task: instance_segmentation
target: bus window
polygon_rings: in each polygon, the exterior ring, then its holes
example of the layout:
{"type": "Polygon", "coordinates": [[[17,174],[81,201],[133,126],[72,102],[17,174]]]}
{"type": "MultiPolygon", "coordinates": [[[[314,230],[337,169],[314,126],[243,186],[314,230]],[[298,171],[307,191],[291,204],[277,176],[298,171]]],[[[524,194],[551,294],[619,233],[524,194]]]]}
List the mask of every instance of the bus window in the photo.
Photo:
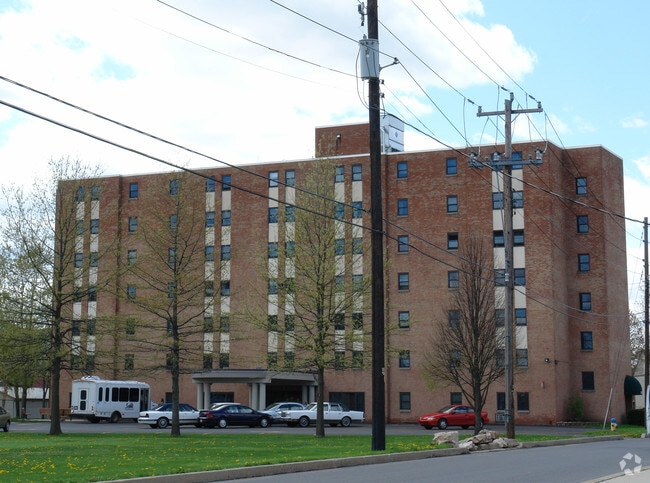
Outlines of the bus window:
{"type": "Polygon", "coordinates": [[[111,399],[114,403],[115,402],[119,401],[119,388],[117,387],[113,387],[112,390],[112,395],[111,399]]]}
{"type": "Polygon", "coordinates": [[[137,388],[130,388],[129,395],[129,401],[132,402],[138,402],[139,400],[139,389],[137,388]]]}
{"type": "Polygon", "coordinates": [[[120,387],[119,390],[119,401],[122,402],[128,402],[129,394],[129,388],[125,387],[120,387]]]}
{"type": "Polygon", "coordinates": [[[83,388],[80,392],[80,396],[79,407],[80,410],[86,410],[87,398],[87,390],[83,388]]]}

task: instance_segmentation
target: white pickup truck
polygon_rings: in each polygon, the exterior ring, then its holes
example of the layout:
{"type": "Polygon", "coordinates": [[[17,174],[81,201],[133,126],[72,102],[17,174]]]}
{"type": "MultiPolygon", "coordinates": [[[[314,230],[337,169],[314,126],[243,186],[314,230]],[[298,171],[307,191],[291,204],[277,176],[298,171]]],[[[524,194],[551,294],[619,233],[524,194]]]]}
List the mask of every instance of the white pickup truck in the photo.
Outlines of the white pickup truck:
{"type": "MultiPolygon", "coordinates": [[[[324,422],[332,426],[336,426],[339,424],[344,427],[348,427],[353,422],[364,422],[364,412],[349,410],[339,403],[331,403],[325,402],[323,408],[324,422]]],[[[282,411],[280,420],[287,422],[287,426],[295,426],[306,427],[317,420],[317,403],[311,403],[301,410],[294,410],[282,411]]]]}

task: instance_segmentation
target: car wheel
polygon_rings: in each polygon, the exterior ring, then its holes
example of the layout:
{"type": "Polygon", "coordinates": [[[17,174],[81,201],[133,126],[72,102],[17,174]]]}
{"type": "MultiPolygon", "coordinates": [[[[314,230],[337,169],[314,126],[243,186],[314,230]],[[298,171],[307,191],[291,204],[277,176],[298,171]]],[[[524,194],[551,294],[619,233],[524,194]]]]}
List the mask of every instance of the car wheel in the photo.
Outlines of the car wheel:
{"type": "Polygon", "coordinates": [[[10,420],[7,420],[7,421],[3,429],[5,433],[6,432],[9,432],[10,426],[10,422],[11,424],[10,420]]]}
{"type": "Polygon", "coordinates": [[[224,418],[220,418],[218,422],[218,427],[222,429],[225,429],[227,426],[227,420],[224,418]]]}
{"type": "Polygon", "coordinates": [[[157,423],[157,427],[163,429],[169,426],[169,421],[167,418],[163,417],[162,417],[158,419],[157,423]]]}
{"type": "Polygon", "coordinates": [[[346,416],[341,421],[341,426],[345,427],[349,427],[351,423],[351,418],[346,416]]]}
{"type": "Polygon", "coordinates": [[[263,417],[260,421],[259,425],[263,428],[266,428],[270,426],[270,424],[268,418],[263,417]]]}
{"type": "Polygon", "coordinates": [[[298,422],[299,426],[304,428],[309,426],[310,422],[309,418],[306,416],[301,416],[298,422]]]}
{"type": "Polygon", "coordinates": [[[110,421],[112,423],[117,423],[120,421],[121,417],[120,413],[117,411],[116,411],[111,414],[110,421]]]}
{"type": "Polygon", "coordinates": [[[438,423],[438,428],[442,430],[445,430],[447,427],[448,426],[447,421],[446,419],[441,419],[438,423]]]}

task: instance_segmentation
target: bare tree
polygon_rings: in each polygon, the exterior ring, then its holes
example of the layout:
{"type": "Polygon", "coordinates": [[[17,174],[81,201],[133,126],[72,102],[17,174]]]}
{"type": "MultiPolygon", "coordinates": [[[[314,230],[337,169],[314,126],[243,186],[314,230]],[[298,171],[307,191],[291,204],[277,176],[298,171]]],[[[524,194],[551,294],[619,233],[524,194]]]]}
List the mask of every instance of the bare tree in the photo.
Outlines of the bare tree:
{"type": "Polygon", "coordinates": [[[50,332],[46,351],[51,381],[51,414],[50,435],[61,434],[60,415],[60,371],[69,369],[77,346],[73,338],[73,304],[91,293],[96,293],[97,288],[81,283],[75,264],[79,262],[77,244],[80,237],[88,236],[93,227],[78,223],[79,196],[86,193],[83,180],[96,177],[100,174],[98,169],[68,158],[49,161],[49,171],[47,179],[36,178],[31,190],[16,186],[3,187],[3,194],[8,204],[3,210],[2,232],[6,245],[16,260],[20,260],[27,266],[34,298],[28,305],[34,309],[33,316],[50,332]],[[62,183],[62,180],[81,180],[77,183],[62,183]]]}
{"type": "Polygon", "coordinates": [[[630,339],[631,345],[631,372],[634,376],[639,369],[639,365],[642,364],[645,359],[645,326],[644,321],[640,319],[635,313],[631,312],[629,314],[630,339]]]}
{"type": "Polygon", "coordinates": [[[471,237],[460,247],[459,288],[451,294],[448,309],[441,317],[430,338],[429,350],[424,357],[424,371],[431,380],[458,386],[466,399],[475,409],[475,432],[481,431],[481,412],[485,404],[488,391],[491,384],[503,376],[504,372],[502,357],[504,345],[504,335],[498,324],[495,307],[499,307],[499,301],[495,299],[495,290],[493,265],[491,253],[484,245],[482,239],[477,237],[471,237]]]}
{"type": "MultiPolygon", "coordinates": [[[[317,408],[316,437],[325,437],[323,411],[326,369],[342,370],[351,366],[361,367],[363,360],[361,348],[367,335],[363,326],[364,294],[368,293],[370,279],[363,275],[363,241],[360,212],[353,213],[349,206],[335,201],[334,165],[324,159],[311,165],[295,195],[295,205],[289,204],[286,212],[291,214],[284,218],[284,251],[279,250],[275,259],[276,242],[270,242],[265,272],[269,288],[269,300],[274,300],[278,314],[248,315],[272,335],[270,339],[284,341],[284,368],[314,372],[317,376],[317,408]],[[283,316],[284,323],[278,320],[283,316]]],[[[278,365],[273,359],[278,354],[271,352],[269,369],[278,365]]]]}
{"type": "Polygon", "coordinates": [[[206,277],[205,236],[205,207],[200,205],[200,198],[195,193],[202,192],[200,180],[181,173],[172,173],[169,178],[169,185],[148,194],[157,199],[156,210],[139,219],[139,225],[133,237],[134,246],[139,246],[137,260],[128,266],[127,287],[121,287],[121,293],[136,309],[131,320],[140,335],[129,345],[143,354],[140,360],[151,370],[169,370],[171,376],[172,396],[172,436],[180,436],[179,412],[180,374],[184,371],[195,370],[202,362],[203,354],[202,341],[206,306],[213,304],[214,290],[213,281],[206,277]],[[164,354],[164,360],[156,359],[153,354],[164,354]]]}

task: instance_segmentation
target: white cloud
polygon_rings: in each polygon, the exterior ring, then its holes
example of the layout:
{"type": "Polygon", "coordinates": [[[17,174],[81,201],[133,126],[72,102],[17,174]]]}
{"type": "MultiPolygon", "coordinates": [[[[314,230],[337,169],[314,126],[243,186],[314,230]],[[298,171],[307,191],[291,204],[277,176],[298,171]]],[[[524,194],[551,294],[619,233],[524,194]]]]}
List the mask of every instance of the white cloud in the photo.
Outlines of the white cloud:
{"type": "Polygon", "coordinates": [[[626,129],[634,129],[643,128],[648,126],[648,122],[640,116],[633,116],[623,119],[621,122],[621,126],[626,129]]]}

